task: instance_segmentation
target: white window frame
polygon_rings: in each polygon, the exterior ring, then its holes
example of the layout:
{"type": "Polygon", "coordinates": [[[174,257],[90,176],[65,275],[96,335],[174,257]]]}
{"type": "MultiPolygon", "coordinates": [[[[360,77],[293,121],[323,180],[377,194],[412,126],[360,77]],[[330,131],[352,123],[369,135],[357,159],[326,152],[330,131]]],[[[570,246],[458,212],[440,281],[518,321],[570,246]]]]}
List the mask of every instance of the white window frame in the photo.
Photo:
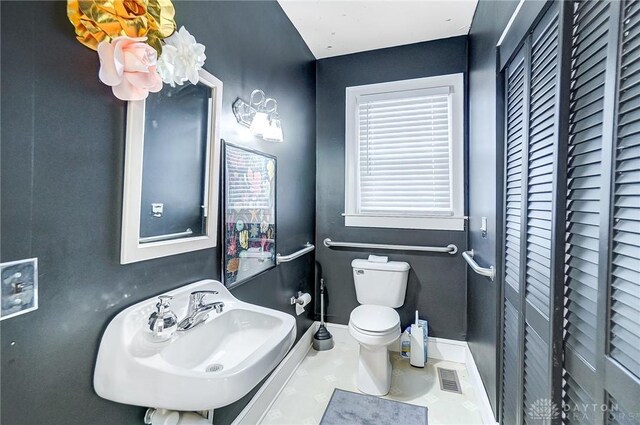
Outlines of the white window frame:
{"type": "Polygon", "coordinates": [[[465,230],[464,202],[464,194],[464,78],[462,73],[349,87],[346,88],[345,169],[345,226],[358,227],[422,229],[445,230],[465,230]],[[358,212],[358,190],[359,186],[358,175],[359,166],[358,109],[360,97],[402,91],[448,88],[451,96],[451,152],[450,161],[453,216],[441,216],[385,214],[363,214],[358,212]]]}

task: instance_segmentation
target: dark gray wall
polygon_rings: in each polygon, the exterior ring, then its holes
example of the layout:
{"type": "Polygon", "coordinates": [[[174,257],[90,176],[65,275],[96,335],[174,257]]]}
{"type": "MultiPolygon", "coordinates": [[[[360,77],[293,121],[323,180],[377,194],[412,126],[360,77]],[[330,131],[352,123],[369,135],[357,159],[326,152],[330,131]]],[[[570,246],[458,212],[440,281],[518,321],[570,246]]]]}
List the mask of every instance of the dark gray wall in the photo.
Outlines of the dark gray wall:
{"type": "MultiPolygon", "coordinates": [[[[503,189],[497,187],[502,172],[499,158],[502,154],[499,128],[504,124],[498,123],[496,113],[502,106],[502,100],[498,98],[497,52],[496,45],[509,19],[517,5],[517,1],[479,1],[469,35],[469,129],[468,173],[469,190],[468,202],[469,214],[469,247],[474,249],[478,263],[484,266],[497,265],[498,251],[501,245],[496,233],[502,220],[497,213],[503,189]],[[479,228],[483,216],[488,218],[488,238],[483,238],[479,228]]],[[[493,283],[487,278],[468,272],[468,342],[495,413],[497,400],[498,325],[500,316],[499,301],[501,280],[499,275],[493,283]]]]}
{"type": "Polygon", "coordinates": [[[317,213],[316,236],[318,243],[316,258],[320,264],[327,288],[328,296],[327,316],[330,322],[346,324],[353,309],[358,305],[353,284],[351,262],[355,258],[366,258],[368,254],[389,255],[390,260],[409,262],[411,268],[405,304],[398,310],[404,327],[410,322],[416,309],[429,320],[430,335],[464,341],[466,329],[466,289],[465,266],[459,252],[465,249],[467,236],[465,231],[430,231],[344,227],[344,205],[345,87],[454,73],[467,72],[467,37],[445,39],[319,60],[317,64],[317,213]],[[327,249],[321,242],[326,237],[336,241],[445,246],[451,243],[458,245],[459,253],[454,255],[444,254],[327,249]]]}
{"type": "MultiPolygon", "coordinates": [[[[40,307],[37,311],[1,322],[1,407],[3,425],[70,424],[142,424],[143,408],[105,401],[93,393],[92,380],[94,362],[100,338],[108,322],[126,306],[202,278],[220,278],[220,249],[211,249],[123,266],[119,264],[120,225],[125,121],[125,103],[114,98],[109,88],[98,81],[98,55],[77,42],[66,16],[66,2],[1,2],[2,97],[1,219],[1,261],[39,257],[40,307]]],[[[205,68],[225,82],[221,137],[278,156],[278,251],[287,253],[314,239],[315,207],[315,59],[276,2],[176,2],[177,20],[208,48],[205,68]],[[235,122],[230,106],[237,96],[247,97],[254,88],[261,88],[277,99],[286,141],[284,145],[257,141],[235,122]]],[[[243,300],[293,313],[288,299],[297,289],[312,290],[314,271],[313,256],[308,256],[274,269],[232,290],[235,296],[243,300]]],[[[216,413],[216,424],[230,423],[249,397],[216,413]]],[[[298,317],[298,337],[310,326],[311,317],[298,317]]]]}

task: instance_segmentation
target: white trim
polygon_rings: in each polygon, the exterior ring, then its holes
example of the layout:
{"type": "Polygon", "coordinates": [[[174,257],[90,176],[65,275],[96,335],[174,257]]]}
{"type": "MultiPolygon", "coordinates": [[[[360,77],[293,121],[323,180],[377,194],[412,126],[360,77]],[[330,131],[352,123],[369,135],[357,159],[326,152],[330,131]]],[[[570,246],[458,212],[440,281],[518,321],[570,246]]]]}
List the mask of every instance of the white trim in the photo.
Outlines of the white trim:
{"type": "Polygon", "coordinates": [[[461,217],[413,217],[391,216],[378,216],[350,214],[344,214],[345,220],[345,226],[350,227],[387,228],[420,229],[445,230],[465,231],[465,218],[461,217]]]}
{"type": "Polygon", "coordinates": [[[206,235],[154,242],[140,243],[140,220],[143,164],[145,101],[128,101],[123,192],[123,200],[120,263],[124,264],[214,247],[217,246],[219,185],[220,173],[220,145],[219,126],[222,108],[223,82],[204,70],[199,70],[200,82],[212,88],[211,117],[209,121],[208,144],[207,142],[208,160],[206,170],[208,177],[205,183],[206,199],[204,212],[207,217],[206,235]]]}
{"type": "Polygon", "coordinates": [[[512,25],[520,11],[523,5],[525,0],[520,0],[510,19],[507,24],[498,41],[496,47],[500,47],[507,35],[512,25]]]}
{"type": "Polygon", "coordinates": [[[460,341],[448,339],[432,337],[429,337],[428,342],[428,358],[429,358],[460,363],[466,363],[467,357],[466,353],[467,349],[467,343],[464,341],[460,341]]]}
{"type": "Polygon", "coordinates": [[[444,75],[349,87],[346,88],[345,107],[345,226],[363,227],[453,230],[464,230],[464,219],[460,218],[464,213],[464,77],[462,73],[444,75]],[[358,163],[357,110],[358,100],[364,96],[373,96],[410,90],[442,88],[448,86],[452,98],[451,107],[451,176],[452,198],[451,205],[454,217],[421,216],[417,217],[407,217],[396,215],[372,214],[364,215],[358,213],[358,163]]]}
{"type": "MultiPolygon", "coordinates": [[[[311,347],[313,335],[319,326],[319,322],[315,322],[305,333],[238,416],[231,425],[252,425],[259,424],[304,359],[311,347]]],[[[483,425],[497,425],[489,400],[474,359],[467,342],[441,338],[429,337],[428,354],[429,359],[448,361],[465,364],[469,381],[477,398],[483,425]]],[[[347,325],[326,323],[326,327],[333,335],[335,340],[343,340],[350,337],[347,325]]],[[[397,351],[397,345],[390,345],[391,351],[397,351]]]]}
{"type": "Polygon", "coordinates": [[[467,344],[465,342],[466,348],[466,355],[465,364],[467,371],[469,382],[474,389],[480,409],[481,414],[484,425],[499,425],[495,418],[487,392],[482,380],[473,356],[467,344]]]}
{"type": "Polygon", "coordinates": [[[300,339],[269,377],[250,401],[232,423],[232,425],[254,425],[260,423],[262,419],[285,386],[297,368],[304,359],[307,353],[311,349],[313,335],[318,327],[316,321],[303,335],[300,339]]]}

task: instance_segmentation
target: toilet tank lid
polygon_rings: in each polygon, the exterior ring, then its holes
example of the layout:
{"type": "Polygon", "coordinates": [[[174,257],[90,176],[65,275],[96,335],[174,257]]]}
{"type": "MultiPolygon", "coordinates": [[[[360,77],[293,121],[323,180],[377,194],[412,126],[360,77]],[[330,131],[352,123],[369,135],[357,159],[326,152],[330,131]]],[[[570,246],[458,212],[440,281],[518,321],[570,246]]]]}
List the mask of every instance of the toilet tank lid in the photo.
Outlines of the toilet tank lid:
{"type": "Polygon", "coordinates": [[[396,271],[407,271],[410,269],[410,265],[408,263],[404,262],[391,261],[386,263],[374,262],[362,259],[356,259],[351,262],[352,268],[371,270],[396,271]]]}

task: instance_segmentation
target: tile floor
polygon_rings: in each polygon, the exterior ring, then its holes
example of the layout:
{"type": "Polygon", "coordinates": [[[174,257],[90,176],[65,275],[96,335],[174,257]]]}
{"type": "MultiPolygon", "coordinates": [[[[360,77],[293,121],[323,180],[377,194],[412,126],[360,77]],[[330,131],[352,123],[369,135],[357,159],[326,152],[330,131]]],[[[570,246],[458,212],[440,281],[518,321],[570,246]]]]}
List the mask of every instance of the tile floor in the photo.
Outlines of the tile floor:
{"type": "MultiPolygon", "coordinates": [[[[261,425],[308,425],[319,424],[325,409],[335,388],[357,392],[356,377],[359,346],[356,341],[351,337],[346,329],[330,327],[330,331],[334,336],[335,346],[332,350],[320,352],[311,349],[262,419],[261,425]]],[[[468,379],[465,364],[430,359],[424,369],[411,367],[408,361],[400,358],[399,353],[391,353],[393,372],[391,391],[385,398],[428,407],[428,425],[482,425],[482,420],[476,397],[468,379]],[[436,366],[457,370],[463,394],[458,394],[441,391],[438,382],[436,366]]]]}

